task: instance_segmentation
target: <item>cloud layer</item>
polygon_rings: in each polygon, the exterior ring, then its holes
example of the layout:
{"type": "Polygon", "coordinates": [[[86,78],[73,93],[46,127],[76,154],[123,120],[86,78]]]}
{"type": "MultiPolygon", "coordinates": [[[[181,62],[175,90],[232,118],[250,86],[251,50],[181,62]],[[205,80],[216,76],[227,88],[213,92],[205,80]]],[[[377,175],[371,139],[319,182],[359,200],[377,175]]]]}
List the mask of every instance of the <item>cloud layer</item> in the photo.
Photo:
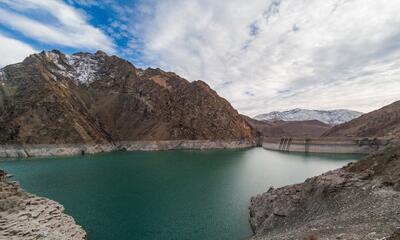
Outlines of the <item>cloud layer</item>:
{"type": "Polygon", "coordinates": [[[18,40],[4,36],[4,35],[0,34],[0,67],[13,63],[21,62],[25,57],[37,51],[30,46],[18,40]]]}
{"type": "Polygon", "coordinates": [[[400,99],[400,1],[389,0],[254,0],[250,2],[241,0],[131,0],[0,0],[0,66],[16,62],[37,49],[59,48],[69,51],[93,51],[99,49],[124,57],[141,67],[152,66],[175,72],[191,80],[201,79],[207,82],[222,96],[228,99],[242,114],[254,115],[270,111],[297,108],[330,109],[347,108],[366,112],[400,99]]]}
{"type": "Polygon", "coordinates": [[[0,0],[0,23],[27,37],[43,43],[50,44],[54,46],[63,46],[81,49],[87,49],[91,50],[102,49],[111,53],[114,52],[115,48],[112,39],[105,34],[99,29],[90,25],[87,21],[85,14],[61,1],[53,0],[48,0],[44,1],[38,0],[0,0]]]}
{"type": "Polygon", "coordinates": [[[396,100],[400,97],[400,15],[400,2],[389,0],[258,0],[248,2],[240,0],[219,1],[207,0],[159,0],[146,5],[144,2],[138,12],[142,9],[142,20],[131,23],[132,34],[141,36],[145,55],[149,61],[169,70],[175,71],[193,80],[202,79],[206,81],[243,113],[251,115],[273,110],[282,110],[300,107],[321,109],[348,108],[364,111],[368,111],[396,100]]]}

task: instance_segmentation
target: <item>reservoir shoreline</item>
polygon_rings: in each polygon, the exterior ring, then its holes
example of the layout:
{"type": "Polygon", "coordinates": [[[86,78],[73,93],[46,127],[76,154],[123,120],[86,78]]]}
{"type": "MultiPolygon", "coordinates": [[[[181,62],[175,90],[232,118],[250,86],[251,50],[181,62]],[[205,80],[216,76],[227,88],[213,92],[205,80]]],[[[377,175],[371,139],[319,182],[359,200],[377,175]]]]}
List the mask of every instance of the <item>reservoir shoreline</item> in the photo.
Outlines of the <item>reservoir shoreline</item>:
{"type": "Polygon", "coordinates": [[[0,188],[2,189],[0,197],[0,239],[18,240],[19,239],[36,239],[85,240],[87,236],[85,230],[75,222],[74,218],[64,212],[64,207],[58,202],[26,192],[17,182],[7,179],[7,175],[4,171],[0,170],[0,188]]]}
{"type": "Polygon", "coordinates": [[[250,197],[263,192],[270,186],[282,186],[302,181],[306,178],[344,165],[352,161],[358,160],[359,156],[351,156],[288,154],[265,150],[261,148],[251,148],[242,150],[210,151],[185,151],[133,152],[123,151],[83,156],[36,158],[18,161],[1,161],[1,167],[16,178],[28,192],[57,201],[67,209],[66,213],[74,217],[76,223],[82,226],[90,238],[102,240],[134,238],[141,239],[249,239],[252,234],[248,218],[248,206],[250,197]],[[289,177],[284,178],[277,168],[286,170],[282,174],[289,177]]]}
{"type": "Polygon", "coordinates": [[[267,192],[253,196],[249,207],[250,213],[250,222],[254,235],[251,240],[260,240],[313,239],[352,239],[356,240],[399,239],[400,233],[400,209],[399,192],[400,188],[399,161],[399,145],[390,145],[385,148],[370,154],[360,161],[348,165],[340,169],[332,170],[318,176],[309,178],[302,183],[290,185],[278,188],[270,188],[267,192]]]}
{"type": "Polygon", "coordinates": [[[27,144],[5,145],[0,145],[0,158],[24,158],[35,157],[68,156],[90,154],[103,153],[117,151],[154,151],[177,150],[196,150],[229,149],[241,149],[261,146],[265,149],[269,150],[285,152],[310,153],[352,154],[368,154],[386,147],[390,144],[400,142],[397,140],[382,138],[315,138],[311,139],[291,138],[273,138],[265,137],[257,140],[234,140],[230,141],[224,140],[176,140],[146,141],[124,141],[102,144],[27,144]]]}
{"type": "Polygon", "coordinates": [[[249,148],[258,146],[257,142],[252,140],[240,140],[228,141],[220,140],[216,141],[204,140],[165,140],[163,141],[124,141],[106,144],[34,144],[12,145],[0,145],[0,158],[17,158],[40,157],[63,156],[68,156],[90,154],[119,151],[153,151],[176,150],[201,150],[224,149],[236,149],[249,148]]]}

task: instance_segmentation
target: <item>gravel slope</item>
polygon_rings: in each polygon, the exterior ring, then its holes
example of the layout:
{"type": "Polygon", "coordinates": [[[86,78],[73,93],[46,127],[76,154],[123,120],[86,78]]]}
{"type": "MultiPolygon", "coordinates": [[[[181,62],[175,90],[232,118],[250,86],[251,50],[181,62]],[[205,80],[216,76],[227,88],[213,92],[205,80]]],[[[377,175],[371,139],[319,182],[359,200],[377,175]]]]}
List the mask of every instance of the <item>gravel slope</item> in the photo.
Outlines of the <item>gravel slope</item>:
{"type": "Polygon", "coordinates": [[[371,155],[357,163],[351,164],[341,169],[331,171],[319,176],[308,179],[303,183],[276,189],[271,188],[265,193],[252,198],[250,206],[250,223],[255,234],[252,239],[346,239],[359,240],[386,239],[399,239],[400,219],[400,146],[396,145],[371,155]]]}

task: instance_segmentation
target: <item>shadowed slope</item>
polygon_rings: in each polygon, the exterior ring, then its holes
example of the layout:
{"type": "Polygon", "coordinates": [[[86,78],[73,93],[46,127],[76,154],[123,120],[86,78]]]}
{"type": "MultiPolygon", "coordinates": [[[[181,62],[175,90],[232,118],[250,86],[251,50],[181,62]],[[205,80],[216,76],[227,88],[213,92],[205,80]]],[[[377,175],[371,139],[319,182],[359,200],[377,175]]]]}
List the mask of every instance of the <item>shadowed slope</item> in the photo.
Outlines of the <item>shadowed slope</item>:
{"type": "Polygon", "coordinates": [[[383,137],[396,138],[400,137],[400,100],[394,103],[384,107],[378,110],[365,114],[358,118],[346,123],[336,126],[328,131],[322,136],[327,137],[383,137]]]}
{"type": "Polygon", "coordinates": [[[109,56],[100,51],[95,54],[81,53],[66,55],[58,51],[54,51],[31,55],[21,63],[8,66],[1,70],[0,79],[0,143],[103,143],[112,141],[131,140],[194,140],[198,139],[217,140],[253,139],[253,131],[226,100],[222,98],[205,83],[201,81],[190,82],[173,73],[165,72],[159,69],[138,69],[128,62],[115,56],[109,56]]]}

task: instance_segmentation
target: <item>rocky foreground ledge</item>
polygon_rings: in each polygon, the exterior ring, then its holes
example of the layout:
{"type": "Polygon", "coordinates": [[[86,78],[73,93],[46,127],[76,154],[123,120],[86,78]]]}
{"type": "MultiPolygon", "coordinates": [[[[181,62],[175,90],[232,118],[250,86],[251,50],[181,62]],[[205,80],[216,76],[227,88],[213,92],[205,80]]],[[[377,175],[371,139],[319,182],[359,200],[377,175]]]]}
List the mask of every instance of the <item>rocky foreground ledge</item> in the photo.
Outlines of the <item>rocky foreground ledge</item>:
{"type": "Polygon", "coordinates": [[[255,235],[252,240],[261,239],[265,240],[270,239],[278,240],[299,239],[321,240],[326,239],[371,240],[379,239],[396,240],[400,239],[400,145],[392,146],[370,155],[365,159],[356,163],[350,164],[344,168],[328,172],[319,176],[308,179],[303,183],[275,189],[271,188],[265,193],[252,198],[250,206],[250,223],[255,235]]]}
{"type": "Polygon", "coordinates": [[[15,240],[40,240],[44,239],[49,240],[81,240],[86,239],[86,233],[81,227],[76,224],[72,217],[65,214],[63,206],[56,202],[51,200],[33,195],[26,192],[15,182],[11,182],[6,179],[4,172],[0,170],[0,239],[15,240]]]}
{"type": "Polygon", "coordinates": [[[121,151],[156,151],[167,150],[190,149],[196,150],[217,149],[236,149],[253,147],[257,145],[256,140],[239,140],[227,141],[223,140],[219,141],[201,140],[167,140],[163,141],[126,141],[107,144],[58,144],[60,145],[52,144],[41,144],[31,145],[27,144],[21,145],[0,145],[0,158],[36,157],[62,156],[75,155],[91,154],[104,152],[121,151]]]}

